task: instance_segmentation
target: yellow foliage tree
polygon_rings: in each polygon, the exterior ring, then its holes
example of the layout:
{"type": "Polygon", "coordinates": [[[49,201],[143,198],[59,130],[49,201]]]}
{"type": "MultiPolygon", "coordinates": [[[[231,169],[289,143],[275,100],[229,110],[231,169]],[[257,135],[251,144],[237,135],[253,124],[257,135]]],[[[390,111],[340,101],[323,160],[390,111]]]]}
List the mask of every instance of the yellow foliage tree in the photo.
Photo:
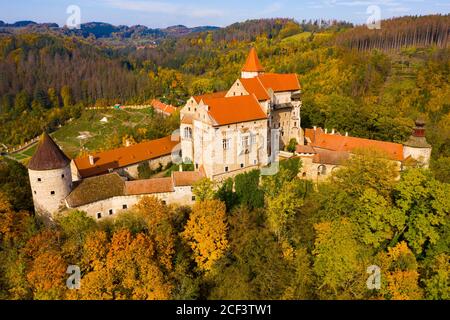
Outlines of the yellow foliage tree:
{"type": "Polygon", "coordinates": [[[222,257],[228,247],[227,233],[228,227],[226,219],[226,209],[225,204],[217,200],[207,200],[195,204],[182,236],[190,246],[194,253],[194,258],[199,268],[205,271],[210,271],[217,260],[222,257]]]}

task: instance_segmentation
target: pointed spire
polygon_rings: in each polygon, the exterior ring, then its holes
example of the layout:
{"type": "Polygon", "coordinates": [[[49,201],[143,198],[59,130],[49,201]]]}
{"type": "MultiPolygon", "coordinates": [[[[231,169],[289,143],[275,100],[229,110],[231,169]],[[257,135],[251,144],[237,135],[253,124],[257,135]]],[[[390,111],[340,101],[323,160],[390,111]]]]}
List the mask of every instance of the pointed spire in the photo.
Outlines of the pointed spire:
{"type": "Polygon", "coordinates": [[[38,171],[43,170],[47,170],[60,169],[65,167],[70,164],[70,160],[63,152],[48,134],[44,132],[41,137],[39,142],[35,153],[31,159],[28,165],[28,169],[38,171]]]}
{"type": "Polygon", "coordinates": [[[245,64],[242,70],[244,72],[264,72],[264,68],[262,66],[260,62],[255,48],[253,47],[252,47],[248,56],[245,64]]]}

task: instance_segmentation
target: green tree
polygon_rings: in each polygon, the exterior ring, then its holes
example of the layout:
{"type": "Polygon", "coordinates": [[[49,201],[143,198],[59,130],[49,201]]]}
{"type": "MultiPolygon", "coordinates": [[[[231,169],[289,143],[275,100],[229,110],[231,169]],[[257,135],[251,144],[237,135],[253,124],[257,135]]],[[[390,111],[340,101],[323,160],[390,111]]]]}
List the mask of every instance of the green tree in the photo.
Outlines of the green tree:
{"type": "Polygon", "coordinates": [[[215,196],[215,185],[213,181],[207,178],[203,178],[193,184],[193,193],[196,197],[197,202],[198,201],[213,200],[215,196]]]}
{"type": "Polygon", "coordinates": [[[63,106],[65,107],[69,107],[73,105],[74,103],[72,95],[72,89],[68,86],[63,86],[61,90],[61,97],[63,102],[63,106]]]}

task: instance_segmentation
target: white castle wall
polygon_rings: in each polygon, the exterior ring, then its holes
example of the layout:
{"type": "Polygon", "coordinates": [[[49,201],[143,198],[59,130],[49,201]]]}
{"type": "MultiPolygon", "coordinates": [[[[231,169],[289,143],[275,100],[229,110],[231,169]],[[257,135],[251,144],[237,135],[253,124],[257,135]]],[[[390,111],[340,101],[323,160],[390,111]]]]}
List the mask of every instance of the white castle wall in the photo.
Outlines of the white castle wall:
{"type": "Polygon", "coordinates": [[[69,165],[64,168],[60,169],[39,171],[29,170],[29,176],[32,192],[34,205],[35,207],[36,213],[52,218],[53,214],[60,210],[63,205],[64,207],[64,199],[68,196],[71,191],[72,185],[72,179],[70,165],[69,165]]]}
{"type": "Polygon", "coordinates": [[[424,168],[428,168],[430,162],[432,149],[430,148],[421,148],[405,146],[403,148],[404,157],[405,159],[410,156],[414,159],[420,162],[424,168]]]}
{"type": "Polygon", "coordinates": [[[96,220],[105,219],[103,218],[115,216],[124,210],[130,209],[140,201],[144,196],[154,196],[168,204],[187,205],[192,205],[195,200],[193,197],[191,185],[184,187],[175,187],[174,192],[150,194],[146,195],[140,195],[120,196],[111,198],[81,206],[71,209],[74,209],[86,212],[89,216],[96,220]]]}

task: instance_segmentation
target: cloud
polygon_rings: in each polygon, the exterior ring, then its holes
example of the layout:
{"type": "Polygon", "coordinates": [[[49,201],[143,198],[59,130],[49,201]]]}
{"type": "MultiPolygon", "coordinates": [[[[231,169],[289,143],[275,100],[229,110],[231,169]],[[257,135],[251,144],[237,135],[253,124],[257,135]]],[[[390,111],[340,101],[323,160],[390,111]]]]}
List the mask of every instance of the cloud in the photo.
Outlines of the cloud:
{"type": "Polygon", "coordinates": [[[283,7],[282,3],[278,2],[275,2],[269,5],[260,12],[261,15],[268,15],[273,14],[280,11],[283,7]]]}
{"type": "Polygon", "coordinates": [[[181,16],[185,16],[193,18],[213,18],[222,17],[224,14],[224,12],[220,10],[204,8],[205,7],[197,7],[190,5],[173,4],[161,1],[128,0],[102,0],[111,7],[126,10],[143,12],[147,13],[176,15],[181,16]]]}

